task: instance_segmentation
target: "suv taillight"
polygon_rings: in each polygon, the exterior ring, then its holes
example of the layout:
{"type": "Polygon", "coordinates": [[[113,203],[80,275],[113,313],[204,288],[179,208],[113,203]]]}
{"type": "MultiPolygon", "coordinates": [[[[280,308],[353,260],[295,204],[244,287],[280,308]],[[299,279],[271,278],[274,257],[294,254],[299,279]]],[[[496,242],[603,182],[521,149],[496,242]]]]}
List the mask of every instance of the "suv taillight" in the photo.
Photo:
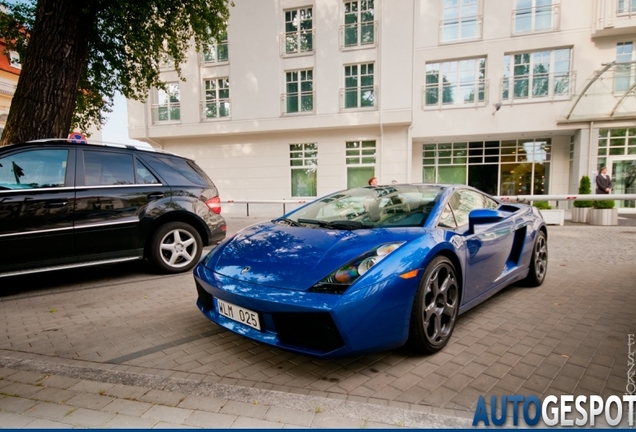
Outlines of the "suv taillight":
{"type": "Polygon", "coordinates": [[[206,204],[211,211],[216,214],[220,214],[221,212],[221,203],[220,198],[217,196],[206,201],[206,204]]]}

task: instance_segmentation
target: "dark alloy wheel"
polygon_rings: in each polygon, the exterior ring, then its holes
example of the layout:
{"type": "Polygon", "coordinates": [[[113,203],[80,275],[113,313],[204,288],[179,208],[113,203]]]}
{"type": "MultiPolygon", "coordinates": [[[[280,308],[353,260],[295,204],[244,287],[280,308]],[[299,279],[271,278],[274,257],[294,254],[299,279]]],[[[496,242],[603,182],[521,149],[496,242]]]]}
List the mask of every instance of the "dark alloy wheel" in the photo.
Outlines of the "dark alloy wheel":
{"type": "Polygon", "coordinates": [[[548,262],[548,258],[547,235],[542,231],[538,231],[534,246],[528,275],[524,281],[527,286],[534,287],[540,286],[544,282],[547,272],[548,262]]]}
{"type": "Polygon", "coordinates": [[[200,236],[196,229],[190,225],[182,222],[171,222],[162,226],[155,232],[149,245],[150,249],[148,255],[151,262],[157,269],[165,273],[178,273],[187,271],[193,268],[198,262],[202,253],[202,241],[200,236]]]}
{"type": "Polygon", "coordinates": [[[409,341],[412,347],[418,351],[432,353],[439,351],[448,343],[454,329],[459,307],[460,288],[455,269],[451,261],[445,257],[439,255],[429,264],[421,281],[415,298],[415,302],[412,310],[409,341]]]}

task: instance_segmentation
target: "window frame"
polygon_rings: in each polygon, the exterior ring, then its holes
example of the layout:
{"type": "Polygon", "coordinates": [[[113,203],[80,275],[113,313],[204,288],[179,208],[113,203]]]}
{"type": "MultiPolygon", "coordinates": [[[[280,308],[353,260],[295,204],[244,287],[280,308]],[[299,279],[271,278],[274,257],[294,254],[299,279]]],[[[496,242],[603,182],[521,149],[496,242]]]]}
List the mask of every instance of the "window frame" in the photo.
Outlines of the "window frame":
{"type": "Polygon", "coordinates": [[[573,57],[573,47],[561,47],[544,50],[540,50],[510,53],[505,53],[503,62],[504,68],[501,84],[501,100],[506,103],[551,101],[555,99],[569,99],[574,95],[575,73],[572,69],[573,57]],[[537,67],[546,64],[547,57],[548,72],[536,72],[537,67]],[[517,69],[527,67],[526,74],[517,74],[517,69]],[[539,92],[538,86],[544,86],[547,91],[539,92]],[[518,88],[525,88],[525,92],[517,94],[518,88]],[[521,61],[517,64],[517,56],[521,61]],[[567,69],[562,68],[567,63],[567,69]],[[563,54],[567,53],[567,59],[563,54]],[[527,55],[527,59],[522,58],[527,55]]]}
{"type": "Polygon", "coordinates": [[[314,45],[315,32],[314,25],[313,5],[290,8],[283,11],[284,23],[284,32],[281,36],[281,54],[286,57],[289,56],[297,56],[313,54],[315,50],[314,45]],[[298,23],[295,30],[288,30],[290,24],[294,27],[294,20],[287,20],[287,15],[295,12],[298,19],[298,23]],[[294,50],[289,50],[290,37],[298,48],[294,50]],[[310,23],[310,28],[303,28],[303,23],[310,23]],[[299,18],[304,14],[305,18],[299,18]],[[307,40],[309,42],[307,47],[307,40]],[[306,48],[302,49],[304,45],[306,48]]]}
{"type": "Polygon", "coordinates": [[[157,124],[172,123],[177,123],[181,121],[181,114],[180,107],[181,103],[180,98],[180,87],[179,82],[173,82],[166,82],[166,90],[159,88],[155,89],[155,103],[152,107],[153,115],[153,123],[157,124]],[[162,109],[165,109],[168,115],[168,119],[160,119],[159,116],[162,109]],[[177,101],[173,102],[171,99],[175,94],[177,101]],[[173,113],[178,113],[178,118],[173,118],[173,113]],[[166,103],[162,103],[162,98],[166,99],[166,103]],[[177,92],[173,92],[175,88],[177,92]]]}
{"type": "Polygon", "coordinates": [[[230,81],[229,77],[214,77],[212,78],[204,78],[202,82],[202,90],[204,98],[201,104],[201,120],[216,120],[231,119],[231,114],[230,81]],[[221,97],[221,92],[227,92],[227,97],[221,97]],[[209,87],[212,83],[215,84],[213,88],[209,87]],[[212,105],[213,107],[212,111],[209,110],[212,105]],[[212,112],[215,115],[208,115],[212,112]],[[214,95],[214,97],[209,96],[214,95]]]}
{"type": "Polygon", "coordinates": [[[367,62],[363,63],[359,63],[344,65],[344,88],[342,89],[341,106],[341,110],[370,109],[377,109],[377,89],[375,83],[375,62],[367,62]],[[355,94],[355,105],[349,105],[350,97],[351,94],[355,94]],[[371,104],[363,105],[365,95],[371,99],[371,104]],[[362,81],[368,81],[370,76],[372,84],[363,85],[362,81]],[[355,79],[355,85],[347,85],[353,81],[355,79]],[[368,72],[372,69],[371,73],[368,72]]]}
{"type": "Polygon", "coordinates": [[[291,197],[317,197],[317,189],[318,151],[318,143],[295,143],[289,145],[290,171],[290,177],[291,197]],[[298,194],[294,184],[295,174],[298,171],[303,171],[310,183],[313,183],[313,189],[312,194],[298,194]],[[300,164],[294,165],[294,162],[300,162],[300,164]]]}
{"type": "Polygon", "coordinates": [[[457,0],[457,6],[450,4],[453,0],[442,0],[442,17],[439,26],[440,27],[439,40],[440,44],[448,44],[466,41],[483,39],[482,30],[483,19],[480,13],[482,5],[482,0],[457,0]],[[470,36],[462,36],[462,31],[468,23],[474,23],[475,29],[475,34],[470,36]],[[447,39],[444,37],[447,29],[452,28],[454,24],[457,28],[457,37],[447,39]],[[449,17],[449,12],[454,9],[458,9],[455,17],[449,17]],[[464,13],[464,9],[474,8],[475,12],[471,14],[470,12],[464,13]],[[472,2],[471,4],[463,4],[465,3],[472,2]]]}
{"type": "Polygon", "coordinates": [[[294,115],[311,114],[315,112],[315,105],[314,76],[314,68],[304,68],[285,71],[285,92],[281,98],[281,107],[283,115],[294,115]],[[290,97],[297,97],[297,110],[293,111],[289,110],[290,104],[290,97]],[[310,101],[311,107],[303,110],[303,101],[310,101]],[[290,85],[296,84],[296,91],[290,91],[290,85]],[[296,79],[293,80],[294,74],[296,74],[296,79]],[[309,88],[309,90],[303,90],[303,88],[309,88]],[[303,80],[303,74],[305,77],[303,80]]]}
{"type": "Polygon", "coordinates": [[[488,79],[486,78],[487,68],[487,57],[483,56],[440,62],[432,62],[426,63],[425,79],[426,83],[423,89],[423,101],[422,105],[423,109],[456,108],[480,106],[487,106],[488,92],[488,79]],[[447,84],[445,69],[454,65],[454,75],[458,76],[456,80],[450,81],[450,85],[447,84]],[[471,80],[462,80],[462,76],[465,76],[470,69],[462,68],[462,63],[468,64],[473,61],[472,72],[473,75],[471,80]],[[466,99],[461,97],[465,89],[472,90],[473,95],[478,97],[471,101],[466,101],[466,99]],[[452,95],[456,92],[457,98],[453,97],[453,100],[449,102],[444,101],[448,89],[450,89],[452,95]],[[429,103],[433,94],[433,90],[435,90],[436,101],[429,103]],[[433,82],[435,75],[437,82],[433,82]],[[436,69],[433,67],[437,65],[436,69]]]}

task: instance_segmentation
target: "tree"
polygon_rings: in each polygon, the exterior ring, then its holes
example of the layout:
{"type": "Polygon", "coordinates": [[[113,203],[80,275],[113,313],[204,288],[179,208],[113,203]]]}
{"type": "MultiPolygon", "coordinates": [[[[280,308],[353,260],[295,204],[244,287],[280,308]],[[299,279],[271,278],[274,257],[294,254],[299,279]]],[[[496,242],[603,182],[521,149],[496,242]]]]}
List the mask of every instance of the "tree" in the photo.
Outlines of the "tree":
{"type": "Polygon", "coordinates": [[[110,112],[114,95],[119,92],[128,98],[144,101],[152,87],[165,87],[160,78],[160,65],[162,61],[171,61],[180,75],[179,65],[184,62],[187,48],[193,41],[198,51],[203,49],[210,40],[225,29],[232,0],[26,0],[20,3],[10,3],[6,0],[0,2],[7,10],[7,14],[0,14],[0,36],[7,41],[7,48],[20,54],[22,70],[1,140],[0,145],[41,138],[64,137],[75,127],[85,130],[91,125],[101,125],[104,113],[110,112]]]}

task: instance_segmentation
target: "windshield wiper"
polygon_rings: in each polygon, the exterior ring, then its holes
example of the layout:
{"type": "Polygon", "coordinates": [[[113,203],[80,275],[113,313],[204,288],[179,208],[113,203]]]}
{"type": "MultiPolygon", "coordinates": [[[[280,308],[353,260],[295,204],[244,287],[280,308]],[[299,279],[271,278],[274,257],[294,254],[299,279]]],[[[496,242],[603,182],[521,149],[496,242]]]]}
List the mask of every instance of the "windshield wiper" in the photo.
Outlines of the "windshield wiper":
{"type": "Polygon", "coordinates": [[[270,222],[276,223],[279,222],[284,222],[291,226],[293,226],[298,227],[302,225],[296,221],[293,220],[285,217],[280,217],[282,218],[275,219],[270,222]]]}
{"type": "Polygon", "coordinates": [[[369,226],[359,221],[340,220],[332,221],[323,221],[312,219],[305,219],[299,218],[298,222],[302,224],[308,224],[317,225],[321,227],[327,228],[342,229],[347,229],[351,230],[365,228],[369,227],[369,226]]]}

